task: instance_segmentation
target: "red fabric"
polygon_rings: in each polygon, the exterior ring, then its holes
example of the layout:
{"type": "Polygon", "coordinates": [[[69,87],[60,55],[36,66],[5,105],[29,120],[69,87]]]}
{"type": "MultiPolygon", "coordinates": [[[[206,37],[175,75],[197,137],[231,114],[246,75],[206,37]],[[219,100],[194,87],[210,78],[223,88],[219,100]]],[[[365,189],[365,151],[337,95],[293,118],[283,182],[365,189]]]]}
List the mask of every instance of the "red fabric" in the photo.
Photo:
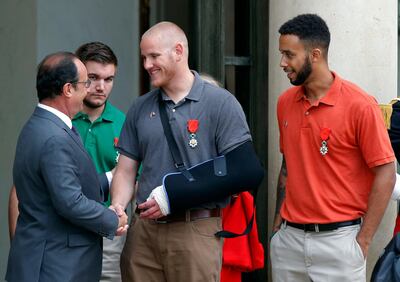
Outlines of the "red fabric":
{"type": "Polygon", "coordinates": [[[220,282],[240,282],[242,281],[241,276],[242,272],[233,268],[228,267],[223,265],[222,268],[221,273],[221,277],[220,282]]]}
{"type": "Polygon", "coordinates": [[[398,215],[396,219],[396,222],[394,230],[394,235],[393,233],[394,237],[399,231],[400,233],[400,216],[398,215]]]}
{"type": "MultiPolygon", "coordinates": [[[[252,228],[249,234],[233,238],[228,238],[224,239],[223,252],[223,260],[221,274],[221,282],[237,282],[241,281],[241,273],[256,270],[264,267],[264,250],[262,244],[259,242],[256,221],[254,220],[252,228]]],[[[231,232],[240,233],[244,231],[253,214],[253,196],[248,192],[243,192],[238,195],[234,202],[223,209],[222,217],[223,229],[231,232]]]]}

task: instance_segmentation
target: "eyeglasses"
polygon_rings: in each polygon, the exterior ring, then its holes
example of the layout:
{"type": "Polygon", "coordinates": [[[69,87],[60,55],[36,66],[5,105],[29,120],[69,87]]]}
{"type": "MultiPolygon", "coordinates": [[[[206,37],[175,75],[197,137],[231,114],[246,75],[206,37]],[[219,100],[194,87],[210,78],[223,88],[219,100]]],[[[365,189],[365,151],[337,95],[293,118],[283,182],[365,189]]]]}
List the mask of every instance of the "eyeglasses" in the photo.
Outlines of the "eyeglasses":
{"type": "Polygon", "coordinates": [[[92,81],[89,79],[85,81],[70,82],[72,83],[70,84],[75,84],[84,83],[85,88],[89,88],[91,84],[92,81]]]}

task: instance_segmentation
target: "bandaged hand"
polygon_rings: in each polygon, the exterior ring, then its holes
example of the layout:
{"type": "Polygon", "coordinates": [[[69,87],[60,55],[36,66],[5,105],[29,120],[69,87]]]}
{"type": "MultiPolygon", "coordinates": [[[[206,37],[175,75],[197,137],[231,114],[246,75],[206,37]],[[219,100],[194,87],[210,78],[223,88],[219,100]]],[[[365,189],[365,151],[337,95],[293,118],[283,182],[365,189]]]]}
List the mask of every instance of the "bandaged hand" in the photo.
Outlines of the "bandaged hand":
{"type": "Polygon", "coordinates": [[[160,211],[163,216],[165,216],[169,214],[170,212],[170,210],[168,202],[168,197],[166,192],[163,186],[162,185],[153,189],[148,198],[147,197],[147,201],[151,201],[149,200],[154,199],[158,205],[160,211]]]}

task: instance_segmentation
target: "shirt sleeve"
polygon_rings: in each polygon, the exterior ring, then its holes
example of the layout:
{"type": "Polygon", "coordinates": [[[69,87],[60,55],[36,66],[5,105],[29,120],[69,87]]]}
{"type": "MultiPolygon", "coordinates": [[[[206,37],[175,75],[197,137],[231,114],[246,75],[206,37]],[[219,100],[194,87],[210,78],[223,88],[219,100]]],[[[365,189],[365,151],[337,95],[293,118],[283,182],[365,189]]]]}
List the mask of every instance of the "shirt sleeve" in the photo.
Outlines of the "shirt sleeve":
{"type": "Polygon", "coordinates": [[[219,111],[219,115],[218,120],[216,134],[216,140],[218,152],[220,154],[224,154],[230,151],[240,145],[246,141],[251,140],[251,136],[244,112],[240,104],[232,94],[229,94],[227,98],[224,101],[219,111]]]}
{"type": "Polygon", "coordinates": [[[377,104],[372,104],[372,103],[363,109],[358,117],[358,122],[357,139],[364,158],[370,168],[388,163],[394,161],[394,154],[391,146],[389,137],[383,119],[382,114],[377,104]]]}
{"type": "Polygon", "coordinates": [[[139,151],[136,122],[136,110],[138,104],[134,103],[129,110],[126,117],[118,142],[117,148],[120,153],[128,157],[140,162],[139,151]]]}

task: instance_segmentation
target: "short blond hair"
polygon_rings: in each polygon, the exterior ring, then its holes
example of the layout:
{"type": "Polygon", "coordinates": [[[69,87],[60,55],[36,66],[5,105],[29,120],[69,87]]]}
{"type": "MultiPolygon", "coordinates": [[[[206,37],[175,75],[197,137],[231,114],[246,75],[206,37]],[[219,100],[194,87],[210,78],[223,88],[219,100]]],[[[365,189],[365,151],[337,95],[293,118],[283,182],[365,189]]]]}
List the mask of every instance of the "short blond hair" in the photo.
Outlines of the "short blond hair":
{"type": "Polygon", "coordinates": [[[174,23],[166,21],[164,21],[156,24],[149,29],[142,35],[142,39],[149,36],[158,38],[161,42],[169,47],[174,47],[178,43],[182,44],[184,48],[184,54],[186,58],[188,58],[189,52],[188,41],[184,31],[180,27],[174,23]]]}

